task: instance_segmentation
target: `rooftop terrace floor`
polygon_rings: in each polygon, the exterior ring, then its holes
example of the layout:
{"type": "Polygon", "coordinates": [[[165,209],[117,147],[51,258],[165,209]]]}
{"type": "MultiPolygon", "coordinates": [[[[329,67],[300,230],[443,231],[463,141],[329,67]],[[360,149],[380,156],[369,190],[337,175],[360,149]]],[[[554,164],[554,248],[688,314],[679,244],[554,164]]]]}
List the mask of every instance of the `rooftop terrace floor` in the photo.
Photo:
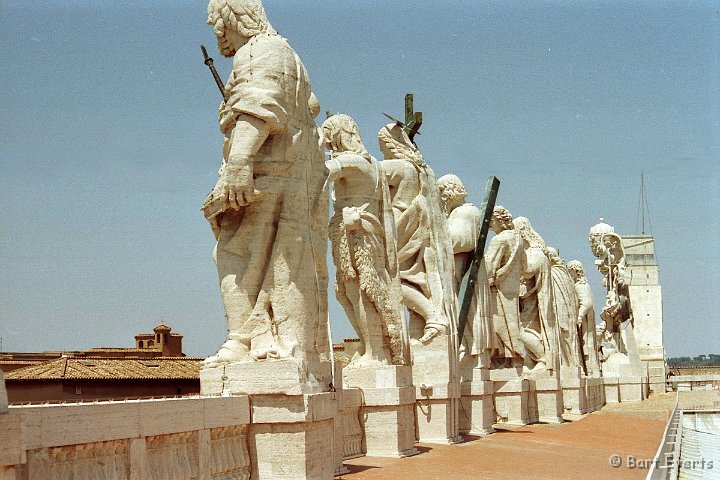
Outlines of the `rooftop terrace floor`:
{"type": "MultiPolygon", "coordinates": [[[[346,480],[433,479],[451,480],[460,479],[593,479],[602,478],[643,479],[658,448],[668,418],[674,407],[676,393],[653,394],[645,402],[612,404],[606,406],[600,411],[585,415],[567,416],[564,424],[537,424],[519,427],[497,425],[498,432],[484,437],[468,436],[465,443],[453,445],[416,444],[420,454],[409,458],[397,459],[363,457],[345,461],[350,473],[335,478],[346,480]],[[621,463],[618,467],[611,466],[612,455],[618,455],[621,463]]],[[[681,408],[720,405],[720,391],[692,391],[681,393],[681,408]]]]}

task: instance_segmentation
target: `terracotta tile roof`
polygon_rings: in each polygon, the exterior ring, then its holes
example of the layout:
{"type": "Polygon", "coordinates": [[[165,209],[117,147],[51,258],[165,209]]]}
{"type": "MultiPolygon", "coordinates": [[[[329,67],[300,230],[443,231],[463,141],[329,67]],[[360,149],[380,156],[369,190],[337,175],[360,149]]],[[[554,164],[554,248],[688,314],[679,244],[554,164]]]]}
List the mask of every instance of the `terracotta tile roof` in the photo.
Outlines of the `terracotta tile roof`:
{"type": "Polygon", "coordinates": [[[61,380],[65,379],[76,380],[192,380],[199,379],[200,366],[203,359],[181,357],[171,358],[163,358],[136,359],[82,358],[63,358],[49,361],[8,372],[5,376],[6,381],[61,380]]]}

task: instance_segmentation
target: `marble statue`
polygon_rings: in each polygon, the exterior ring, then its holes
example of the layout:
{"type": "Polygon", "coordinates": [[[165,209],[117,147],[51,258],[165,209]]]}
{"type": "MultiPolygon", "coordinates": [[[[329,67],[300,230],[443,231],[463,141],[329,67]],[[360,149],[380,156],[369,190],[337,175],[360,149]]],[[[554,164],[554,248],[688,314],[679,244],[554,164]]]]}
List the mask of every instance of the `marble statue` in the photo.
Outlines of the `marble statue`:
{"type": "Polygon", "coordinates": [[[595,314],[594,305],[593,293],[585,275],[584,268],[580,261],[574,260],[567,263],[567,269],[574,283],[575,290],[578,298],[578,308],[576,320],[576,324],[580,327],[582,334],[583,354],[585,357],[588,370],[588,375],[598,374],[600,369],[598,354],[598,348],[596,336],[595,314]]]}
{"type": "MultiPolygon", "coordinates": [[[[465,202],[468,193],[462,182],[456,175],[448,174],[437,180],[444,211],[447,216],[447,225],[448,235],[452,245],[454,257],[454,291],[459,292],[462,279],[472,261],[482,222],[481,212],[474,204],[465,202]]],[[[463,355],[480,355],[484,361],[485,353],[498,348],[496,337],[492,324],[493,298],[491,294],[485,262],[481,262],[471,306],[462,340],[463,355]]]]}
{"type": "Polygon", "coordinates": [[[599,327],[602,355],[605,360],[614,352],[627,355],[628,351],[626,341],[621,333],[622,325],[628,322],[632,322],[632,311],[625,276],[626,267],[621,237],[615,233],[613,228],[601,219],[600,223],[592,228],[589,235],[591,249],[596,258],[595,265],[603,275],[602,285],[607,289],[606,301],[600,313],[601,323],[599,327]]]}
{"type": "Polygon", "coordinates": [[[385,157],[381,164],[389,186],[397,238],[397,253],[400,273],[403,301],[410,312],[410,336],[424,344],[439,334],[452,334],[453,326],[456,321],[457,309],[455,295],[452,287],[453,263],[452,249],[446,235],[445,221],[434,173],[400,125],[393,123],[382,128],[378,134],[379,145],[385,157]]]}
{"type": "Polygon", "coordinates": [[[225,87],[226,100],[219,108],[220,131],[224,134],[223,159],[218,181],[202,208],[216,236],[215,257],[228,326],[228,339],[216,354],[205,360],[204,368],[235,362],[256,362],[271,359],[292,359],[307,377],[314,377],[322,358],[328,355],[327,322],[327,268],[326,264],[328,201],[324,190],[325,170],[322,151],[314,116],[319,110],[305,67],[286,39],[276,33],[268,21],[260,0],[211,0],[208,6],[208,23],[213,27],[222,55],[233,58],[232,72],[225,87]]]}
{"type": "Polygon", "coordinates": [[[488,280],[494,299],[494,306],[492,323],[497,337],[501,344],[499,352],[493,360],[499,366],[507,367],[514,366],[522,366],[526,351],[521,334],[520,317],[520,295],[522,284],[522,277],[527,260],[523,240],[519,232],[514,226],[510,212],[502,206],[496,206],[491,217],[490,229],[495,233],[485,253],[485,262],[487,270],[488,280]]]}
{"type": "Polygon", "coordinates": [[[579,307],[579,301],[574,282],[567,267],[554,248],[548,246],[547,255],[551,265],[551,279],[554,315],[557,323],[558,341],[558,349],[562,367],[579,367],[582,363],[579,357],[579,349],[576,326],[579,307]]]}
{"type": "Polygon", "coordinates": [[[528,352],[528,356],[533,369],[553,369],[557,353],[556,328],[553,309],[551,269],[550,262],[546,254],[547,247],[543,239],[534,229],[526,217],[518,217],[513,220],[515,227],[523,238],[527,261],[522,277],[523,286],[520,299],[521,309],[520,315],[522,330],[522,337],[528,352]]]}
{"type": "Polygon", "coordinates": [[[409,352],[406,334],[394,235],[394,222],[387,184],[378,161],[369,154],[363,143],[356,123],[349,115],[338,114],[327,119],[322,127],[326,147],[330,150],[330,159],[325,162],[329,172],[328,182],[333,181],[333,202],[335,211],[329,226],[333,260],[336,266],[336,294],[360,340],[360,346],[348,368],[378,365],[409,365],[409,352]]]}

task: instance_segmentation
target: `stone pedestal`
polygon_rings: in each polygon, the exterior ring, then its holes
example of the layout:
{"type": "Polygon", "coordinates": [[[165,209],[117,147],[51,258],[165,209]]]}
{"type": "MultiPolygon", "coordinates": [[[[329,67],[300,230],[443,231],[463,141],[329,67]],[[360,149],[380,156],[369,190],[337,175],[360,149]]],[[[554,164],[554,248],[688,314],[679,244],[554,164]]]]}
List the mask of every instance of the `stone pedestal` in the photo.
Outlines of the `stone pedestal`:
{"type": "Polygon", "coordinates": [[[626,375],[617,377],[603,377],[605,398],[607,403],[632,402],[642,401],[647,398],[648,388],[648,382],[647,377],[639,376],[626,375]]]}
{"type": "Polygon", "coordinates": [[[201,394],[205,395],[266,394],[300,395],[327,392],[332,379],[330,362],[321,364],[320,379],[307,374],[297,360],[291,358],[287,359],[268,360],[249,362],[237,362],[208,367],[202,367],[200,374],[201,394]]]}
{"type": "Polygon", "coordinates": [[[415,438],[415,389],[412,383],[412,366],[389,366],[354,368],[350,366],[343,370],[343,388],[350,390],[356,388],[361,391],[362,401],[360,416],[364,434],[364,450],[368,456],[375,456],[399,458],[414,455],[419,452],[414,448],[415,438]]]}
{"type": "Polygon", "coordinates": [[[600,410],[606,404],[603,383],[603,377],[584,377],[585,383],[585,393],[587,413],[600,410]]]}
{"type": "Polygon", "coordinates": [[[333,453],[334,433],[334,419],[336,412],[335,393],[323,393],[319,394],[292,396],[282,395],[252,395],[250,399],[252,410],[252,422],[250,426],[248,437],[252,476],[252,480],[279,479],[333,479],[336,465],[333,453]]]}
{"type": "Polygon", "coordinates": [[[252,480],[286,479],[291,480],[332,479],[337,465],[334,453],[335,443],[335,421],[337,414],[337,393],[327,391],[332,378],[330,364],[322,364],[322,378],[309,377],[297,360],[285,359],[230,363],[201,369],[201,394],[206,395],[249,395],[251,409],[251,421],[248,433],[248,449],[251,460],[251,476],[252,480]]]}
{"type": "Polygon", "coordinates": [[[639,346],[639,354],[645,370],[644,371],[648,377],[650,391],[656,393],[665,393],[667,387],[665,354],[663,346],[639,346]]]}
{"type": "MultiPolygon", "coordinates": [[[[649,384],[647,375],[643,374],[643,368],[638,355],[631,352],[629,355],[614,353],[603,363],[603,375],[605,386],[605,394],[607,403],[642,401],[649,395],[649,384]]],[[[626,337],[631,339],[635,337],[626,334],[626,337]]],[[[631,330],[630,326],[627,330],[631,330]]]]}
{"type": "Polygon", "coordinates": [[[414,341],[410,344],[413,357],[413,381],[416,391],[416,410],[417,426],[416,436],[419,442],[449,444],[462,442],[459,432],[460,383],[455,346],[451,344],[451,337],[447,335],[438,335],[425,344],[414,341]]]}
{"type": "Polygon", "coordinates": [[[475,366],[477,358],[472,357],[464,359],[461,363],[461,393],[459,421],[460,425],[460,432],[473,435],[483,435],[495,432],[493,425],[497,420],[493,400],[493,383],[490,378],[488,369],[475,366]]]}
{"type": "Polygon", "coordinates": [[[489,375],[493,385],[495,409],[498,423],[505,423],[515,425],[525,425],[531,423],[529,415],[529,403],[530,383],[528,379],[524,377],[522,368],[504,368],[500,369],[491,369],[489,375]]]}
{"type": "Polygon", "coordinates": [[[580,369],[561,367],[561,383],[563,394],[564,411],[575,414],[583,414],[592,412],[601,409],[605,402],[604,399],[603,382],[601,377],[590,377],[583,375],[580,369]]]}
{"type": "Polygon", "coordinates": [[[531,372],[527,374],[530,384],[529,419],[534,422],[553,423],[562,423],[563,405],[563,393],[560,381],[560,377],[557,371],[550,372],[546,370],[538,372],[531,372]]]}
{"type": "Polygon", "coordinates": [[[579,367],[575,368],[562,366],[561,369],[561,382],[563,397],[564,410],[569,413],[576,414],[582,414],[587,413],[587,401],[585,393],[585,377],[583,376],[579,367]]]}

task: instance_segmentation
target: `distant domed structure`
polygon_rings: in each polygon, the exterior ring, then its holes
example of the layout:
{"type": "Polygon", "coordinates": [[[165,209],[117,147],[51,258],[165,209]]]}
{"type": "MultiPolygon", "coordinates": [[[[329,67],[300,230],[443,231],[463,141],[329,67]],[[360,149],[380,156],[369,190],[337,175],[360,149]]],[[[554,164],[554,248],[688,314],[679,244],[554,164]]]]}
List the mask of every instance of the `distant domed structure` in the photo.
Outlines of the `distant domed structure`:
{"type": "Polygon", "coordinates": [[[590,228],[589,234],[592,236],[597,235],[602,235],[608,233],[614,233],[614,227],[606,223],[604,218],[600,218],[599,223],[594,226],[590,228]]]}

